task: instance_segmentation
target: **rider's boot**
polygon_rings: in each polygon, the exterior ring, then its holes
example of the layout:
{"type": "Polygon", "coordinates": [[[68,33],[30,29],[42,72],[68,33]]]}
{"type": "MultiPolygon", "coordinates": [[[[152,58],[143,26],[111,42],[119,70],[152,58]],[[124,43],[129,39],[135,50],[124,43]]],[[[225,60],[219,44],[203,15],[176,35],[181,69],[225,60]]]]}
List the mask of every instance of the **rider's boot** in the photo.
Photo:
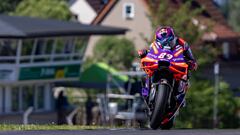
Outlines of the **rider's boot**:
{"type": "Polygon", "coordinates": [[[177,99],[178,104],[180,105],[181,103],[181,107],[186,107],[186,102],[185,98],[186,92],[189,86],[189,81],[187,80],[186,82],[182,81],[179,82],[178,91],[178,93],[176,97],[177,99]]]}
{"type": "Polygon", "coordinates": [[[182,94],[179,94],[175,97],[177,98],[177,102],[180,106],[181,104],[181,107],[186,107],[185,93],[180,93],[182,94]]]}
{"type": "Polygon", "coordinates": [[[146,77],[142,79],[142,84],[141,95],[145,98],[147,98],[149,94],[149,84],[148,77],[146,77]]]}
{"type": "Polygon", "coordinates": [[[148,97],[149,93],[149,89],[145,87],[144,86],[141,90],[141,93],[144,98],[148,97]]]}

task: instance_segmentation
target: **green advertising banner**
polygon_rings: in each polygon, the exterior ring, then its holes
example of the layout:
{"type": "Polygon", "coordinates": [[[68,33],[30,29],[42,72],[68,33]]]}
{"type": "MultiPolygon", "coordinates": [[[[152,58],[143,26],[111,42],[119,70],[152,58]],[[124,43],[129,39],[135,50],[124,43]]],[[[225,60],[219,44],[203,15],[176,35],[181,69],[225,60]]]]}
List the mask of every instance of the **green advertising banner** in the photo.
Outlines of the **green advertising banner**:
{"type": "Polygon", "coordinates": [[[19,79],[20,80],[33,80],[50,79],[59,79],[64,78],[79,77],[80,71],[80,64],[75,64],[73,65],[66,65],[50,66],[32,67],[28,67],[20,68],[19,79]]]}

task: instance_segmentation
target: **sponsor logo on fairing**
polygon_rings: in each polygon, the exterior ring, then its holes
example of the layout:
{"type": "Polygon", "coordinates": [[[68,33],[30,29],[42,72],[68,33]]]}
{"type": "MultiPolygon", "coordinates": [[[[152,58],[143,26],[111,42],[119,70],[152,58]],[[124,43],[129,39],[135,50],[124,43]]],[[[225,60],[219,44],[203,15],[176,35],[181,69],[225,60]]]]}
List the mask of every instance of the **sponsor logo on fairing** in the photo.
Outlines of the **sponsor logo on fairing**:
{"type": "Polygon", "coordinates": [[[148,55],[151,57],[153,57],[155,59],[159,56],[149,53],[148,55]]]}
{"type": "Polygon", "coordinates": [[[175,50],[177,51],[183,48],[182,47],[181,45],[177,45],[175,50]]]}
{"type": "Polygon", "coordinates": [[[176,61],[183,61],[185,59],[183,58],[173,58],[174,63],[176,61]]]}

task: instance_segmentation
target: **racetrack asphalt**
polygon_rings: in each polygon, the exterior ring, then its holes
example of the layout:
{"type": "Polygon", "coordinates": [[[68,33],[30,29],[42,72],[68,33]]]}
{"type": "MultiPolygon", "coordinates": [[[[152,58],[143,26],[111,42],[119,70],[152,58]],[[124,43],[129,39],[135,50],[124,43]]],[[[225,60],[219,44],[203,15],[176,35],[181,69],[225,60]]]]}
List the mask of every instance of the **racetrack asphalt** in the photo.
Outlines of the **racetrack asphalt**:
{"type": "Polygon", "coordinates": [[[148,130],[130,129],[103,129],[99,130],[45,130],[35,131],[37,130],[31,131],[0,131],[0,135],[240,135],[240,129],[238,130],[200,130],[202,129],[194,130],[152,130],[148,130]]]}

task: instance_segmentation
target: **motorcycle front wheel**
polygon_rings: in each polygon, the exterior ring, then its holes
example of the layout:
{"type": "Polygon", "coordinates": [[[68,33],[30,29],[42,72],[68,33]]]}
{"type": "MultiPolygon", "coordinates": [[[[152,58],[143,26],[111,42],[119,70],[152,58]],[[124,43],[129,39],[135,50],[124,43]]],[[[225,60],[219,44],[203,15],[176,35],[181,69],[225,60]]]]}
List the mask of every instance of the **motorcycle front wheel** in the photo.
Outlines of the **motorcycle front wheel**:
{"type": "Polygon", "coordinates": [[[165,111],[168,100],[169,95],[170,91],[170,87],[166,84],[159,84],[159,85],[155,87],[157,87],[156,91],[157,90],[155,98],[155,102],[153,111],[150,117],[150,126],[152,129],[156,129],[160,127],[161,123],[162,120],[164,115],[165,115],[165,111]]]}

